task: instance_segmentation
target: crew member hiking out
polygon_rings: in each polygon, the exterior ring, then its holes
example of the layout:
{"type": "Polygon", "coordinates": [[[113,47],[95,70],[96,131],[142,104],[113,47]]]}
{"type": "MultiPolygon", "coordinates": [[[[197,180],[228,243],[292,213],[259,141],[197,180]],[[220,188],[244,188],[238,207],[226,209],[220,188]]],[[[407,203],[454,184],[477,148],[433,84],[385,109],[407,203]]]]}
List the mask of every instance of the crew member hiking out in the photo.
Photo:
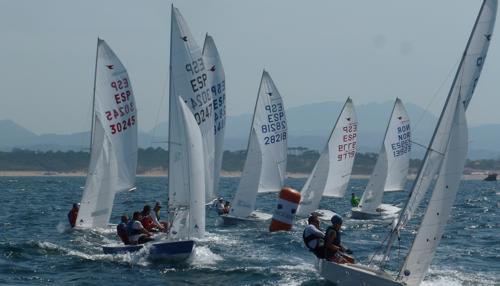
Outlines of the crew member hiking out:
{"type": "Polygon", "coordinates": [[[338,263],[355,263],[354,258],[346,254],[353,254],[350,250],[342,246],[341,241],[341,234],[342,218],[336,214],[332,216],[331,221],[332,225],[327,228],[325,238],[325,257],[329,260],[338,263]]]}
{"type": "Polygon", "coordinates": [[[320,222],[317,214],[311,214],[308,219],[308,226],[304,230],[303,235],[303,239],[306,246],[310,251],[314,253],[316,257],[320,258],[324,258],[325,251],[324,246],[324,239],[325,235],[320,229],[320,222]]]}

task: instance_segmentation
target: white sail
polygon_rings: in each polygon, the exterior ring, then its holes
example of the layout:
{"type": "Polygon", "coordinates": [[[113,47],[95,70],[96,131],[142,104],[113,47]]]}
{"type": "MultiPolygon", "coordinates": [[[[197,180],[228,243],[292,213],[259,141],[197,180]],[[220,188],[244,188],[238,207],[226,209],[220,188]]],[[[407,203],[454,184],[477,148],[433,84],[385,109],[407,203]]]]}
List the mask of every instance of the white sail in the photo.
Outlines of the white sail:
{"type": "MultiPolygon", "coordinates": [[[[170,70],[170,85],[169,118],[179,118],[177,97],[181,96],[193,114],[196,121],[200,127],[203,139],[205,183],[207,198],[211,198],[213,193],[214,155],[214,134],[213,105],[208,72],[205,66],[201,51],[193,38],[185,21],[177,8],[172,6],[171,25],[170,70]]],[[[174,120],[169,120],[169,199],[173,200],[172,196],[176,196],[175,202],[170,202],[174,208],[175,204],[187,205],[189,200],[186,196],[176,193],[181,191],[188,182],[186,160],[183,153],[182,140],[179,124],[174,120]]]]}
{"type": "Polygon", "coordinates": [[[250,133],[246,159],[243,171],[237,191],[233,200],[230,214],[239,217],[247,217],[255,208],[256,197],[258,192],[270,192],[279,191],[284,184],[286,173],[287,151],[287,125],[284,105],[281,96],[268,73],[264,71],[261,80],[250,133]]]}
{"type": "Polygon", "coordinates": [[[178,98],[178,112],[179,116],[176,120],[183,136],[182,141],[183,156],[185,160],[187,176],[189,179],[182,190],[183,197],[187,197],[187,201],[186,205],[178,206],[172,211],[173,219],[171,231],[171,237],[175,239],[184,239],[194,237],[202,237],[205,232],[205,190],[204,185],[205,181],[204,177],[203,150],[203,141],[199,127],[191,112],[180,96],[178,98]]]}
{"type": "Polygon", "coordinates": [[[297,210],[297,215],[301,216],[305,216],[318,209],[320,201],[322,196],[341,197],[343,196],[347,187],[351,174],[357,148],[357,118],[352,100],[348,98],[342,110],[330,135],[329,139],[314,168],[301,192],[301,201],[297,210]]]}
{"type": "Polygon", "coordinates": [[[403,228],[412,217],[424,196],[436,174],[440,165],[447,146],[445,138],[448,138],[451,128],[453,112],[447,109],[454,109],[456,105],[452,104],[457,101],[459,95],[464,99],[465,105],[465,109],[467,109],[478,81],[488,49],[495,22],[497,7],[497,0],[485,0],[483,3],[459,67],[449,94],[443,111],[425,157],[424,162],[418,175],[414,183],[410,198],[399,220],[398,229],[403,228]]]}
{"type": "Polygon", "coordinates": [[[76,226],[82,228],[105,227],[109,221],[115,194],[120,191],[128,190],[134,187],[137,162],[137,109],[135,102],[130,79],[125,68],[118,58],[104,41],[98,38],[95,78],[95,84],[91,155],[91,159],[86,182],[77,219],[76,226]]]}
{"type": "Polygon", "coordinates": [[[392,191],[403,190],[408,172],[409,166],[411,146],[411,138],[410,123],[408,115],[399,97],[395,102],[387,128],[382,146],[373,171],[362,197],[358,206],[362,212],[371,213],[376,213],[376,210],[382,202],[383,195],[384,191],[392,191]]]}
{"type": "Polygon", "coordinates": [[[222,63],[214,41],[212,37],[208,35],[206,36],[203,48],[203,56],[205,65],[209,72],[208,71],[211,92],[213,101],[214,121],[214,183],[213,194],[206,194],[210,197],[215,197],[215,193],[218,189],[220,173],[222,165],[223,153],[223,149],[226,119],[226,103],[225,80],[225,75],[222,63]]]}
{"type": "Polygon", "coordinates": [[[447,143],[448,147],[445,154],[433,192],[426,211],[412,246],[400,273],[400,279],[410,286],[419,285],[428,269],[433,258],[434,254],[444,232],[445,227],[448,220],[455,200],[467,155],[467,126],[464,106],[461,100],[456,103],[450,135],[447,143]]]}

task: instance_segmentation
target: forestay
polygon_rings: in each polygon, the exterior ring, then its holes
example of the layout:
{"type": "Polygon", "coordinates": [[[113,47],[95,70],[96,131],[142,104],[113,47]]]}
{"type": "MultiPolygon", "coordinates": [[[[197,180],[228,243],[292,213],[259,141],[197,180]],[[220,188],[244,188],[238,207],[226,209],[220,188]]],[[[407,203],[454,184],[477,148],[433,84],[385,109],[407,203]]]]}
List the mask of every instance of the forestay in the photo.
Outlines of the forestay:
{"type": "Polygon", "coordinates": [[[399,278],[409,285],[419,285],[428,269],[433,258],[434,254],[444,232],[444,229],[451,212],[459,186],[467,153],[467,128],[464,105],[460,99],[455,105],[455,111],[451,110],[453,116],[450,134],[447,144],[446,152],[439,172],[439,176],[433,190],[427,209],[409,253],[403,266],[399,278]]]}
{"type": "MultiPolygon", "coordinates": [[[[170,85],[169,118],[179,118],[177,97],[181,96],[193,114],[196,121],[200,127],[203,140],[204,157],[205,187],[207,199],[213,199],[214,149],[214,128],[212,96],[207,67],[206,69],[201,51],[194,39],[184,19],[177,8],[172,6],[171,25],[170,70],[170,85]]],[[[187,203],[187,198],[180,194],[188,183],[186,159],[183,155],[182,139],[179,124],[173,120],[169,120],[169,189],[169,199],[177,195],[176,201],[187,203]]]]}
{"type": "Polygon", "coordinates": [[[328,141],[317,162],[312,172],[308,178],[301,192],[302,198],[297,211],[297,215],[302,216],[306,216],[310,213],[318,209],[320,201],[322,196],[343,197],[350,178],[357,148],[357,118],[352,100],[348,98],[333,128],[328,141]]]}
{"type": "Polygon", "coordinates": [[[359,207],[363,212],[370,213],[376,213],[376,209],[382,204],[383,191],[394,191],[403,190],[408,172],[409,166],[411,146],[411,134],[409,117],[401,101],[398,97],[395,102],[387,128],[382,146],[373,171],[360,202],[359,207]]]}
{"type": "Polygon", "coordinates": [[[223,153],[223,149],[226,118],[226,100],[225,79],[225,75],[222,63],[214,41],[212,37],[206,34],[206,36],[202,52],[205,65],[208,70],[209,85],[213,100],[214,140],[214,183],[213,194],[207,194],[213,197],[218,189],[220,173],[222,165],[223,153]]]}
{"type": "Polygon", "coordinates": [[[284,105],[281,96],[268,73],[264,71],[262,76],[249,137],[246,160],[240,182],[235,196],[233,200],[230,214],[239,217],[247,217],[255,208],[257,192],[272,192],[279,191],[284,183],[286,173],[287,151],[287,125],[284,105]]]}
{"type": "Polygon", "coordinates": [[[77,219],[76,226],[82,228],[105,227],[109,222],[115,194],[120,191],[128,190],[134,187],[137,162],[137,110],[130,80],[126,70],[118,58],[105,42],[104,40],[98,39],[95,75],[95,83],[91,148],[91,158],[86,182],[77,219]]]}

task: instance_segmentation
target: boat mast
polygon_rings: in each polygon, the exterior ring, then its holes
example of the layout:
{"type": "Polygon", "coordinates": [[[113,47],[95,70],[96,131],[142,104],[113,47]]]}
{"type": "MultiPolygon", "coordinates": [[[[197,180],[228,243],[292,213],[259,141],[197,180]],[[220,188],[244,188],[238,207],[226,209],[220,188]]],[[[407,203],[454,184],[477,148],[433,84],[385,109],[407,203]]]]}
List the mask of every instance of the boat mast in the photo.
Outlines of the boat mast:
{"type": "MultiPolygon", "coordinates": [[[[392,245],[397,235],[399,238],[399,231],[407,222],[405,217],[405,213],[407,209],[412,196],[422,174],[423,169],[424,165],[427,160],[430,153],[435,151],[431,148],[440,125],[447,106],[455,88],[458,78],[461,73],[465,59],[467,55],[472,38],[475,34],[476,28],[487,0],[484,0],[481,7],[470,35],[465,49],[462,56],[458,69],[456,73],[451,87],[440,115],[439,119],[428,147],[425,154],[422,165],[413,184],[412,189],[409,195],[409,199],[407,200],[403,209],[401,212],[396,226],[391,232],[382,263],[389,257],[392,245]]],[[[467,107],[469,100],[465,99],[464,105],[465,109],[467,107]]]]}
{"type": "Polygon", "coordinates": [[[98,56],[99,44],[101,40],[98,36],[97,41],[95,62],[94,81],[93,89],[92,104],[92,112],[91,121],[90,140],[90,154],[92,151],[92,146],[94,137],[93,134],[95,126],[95,102],[96,86],[97,70],[98,56]]]}

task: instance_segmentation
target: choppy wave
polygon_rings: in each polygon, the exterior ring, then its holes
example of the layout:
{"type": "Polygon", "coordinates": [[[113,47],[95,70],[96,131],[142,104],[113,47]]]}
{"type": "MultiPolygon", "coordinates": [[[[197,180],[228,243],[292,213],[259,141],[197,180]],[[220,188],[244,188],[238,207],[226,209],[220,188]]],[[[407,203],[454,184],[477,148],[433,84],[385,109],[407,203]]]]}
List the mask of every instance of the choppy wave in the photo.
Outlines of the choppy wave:
{"type": "MultiPolygon", "coordinates": [[[[196,241],[195,251],[186,263],[177,264],[148,260],[147,249],[131,254],[105,255],[102,251],[102,244],[118,243],[114,224],[104,229],[72,230],[67,226],[66,214],[72,203],[79,200],[81,196],[80,186],[84,184],[84,178],[58,178],[49,180],[34,178],[0,178],[0,186],[4,200],[9,202],[0,211],[0,284],[57,285],[135,285],[144,281],[152,285],[175,285],[180,284],[203,285],[330,285],[316,273],[314,256],[302,245],[302,230],[306,224],[305,220],[298,220],[292,232],[269,233],[265,224],[257,227],[241,226],[222,226],[218,224],[217,214],[211,212],[207,214],[207,233],[205,237],[196,241]],[[25,204],[25,192],[30,194],[30,205],[25,204]]],[[[449,223],[430,270],[422,285],[499,285],[500,278],[499,199],[500,191],[476,181],[463,182],[449,223]]],[[[361,263],[367,264],[390,228],[391,221],[355,221],[346,217],[343,229],[343,239],[361,263]]],[[[144,204],[165,200],[165,180],[161,178],[138,178],[138,191],[119,193],[116,198],[111,223],[118,223],[120,214],[142,209],[144,204]]],[[[417,227],[418,218],[401,235],[400,258],[388,262],[391,271],[397,270],[411,243],[411,238],[417,227]]],[[[334,210],[344,216],[350,212],[349,199],[324,198],[321,208],[334,210]]],[[[276,194],[261,194],[257,203],[258,208],[271,213],[275,206],[276,194]]],[[[230,199],[239,180],[232,178],[223,178],[222,195],[230,199]]],[[[406,197],[406,193],[388,193],[386,198],[388,203],[398,204],[406,197]]],[[[360,196],[367,180],[352,180],[350,188],[360,196]]],[[[295,180],[291,183],[300,187],[304,180],[295,180]]],[[[375,256],[374,261],[379,261],[383,256],[375,256]]],[[[422,210],[418,210],[417,217],[422,215],[422,210]]]]}

